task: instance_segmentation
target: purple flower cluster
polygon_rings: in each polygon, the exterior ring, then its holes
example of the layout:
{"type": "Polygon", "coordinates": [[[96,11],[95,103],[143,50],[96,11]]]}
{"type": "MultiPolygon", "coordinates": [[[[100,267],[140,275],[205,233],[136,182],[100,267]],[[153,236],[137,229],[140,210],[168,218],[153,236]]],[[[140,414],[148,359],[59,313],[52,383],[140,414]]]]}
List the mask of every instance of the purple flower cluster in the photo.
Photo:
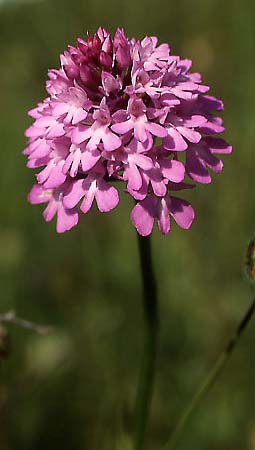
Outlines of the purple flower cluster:
{"type": "Polygon", "coordinates": [[[210,88],[201,84],[201,76],[197,73],[190,73],[191,61],[170,55],[168,44],[157,45],[156,37],[145,37],[142,41],[128,40],[122,29],[118,29],[113,39],[106,30],[100,27],[93,37],[88,34],[87,40],[78,39],[76,47],[70,46],[61,56],[61,69],[49,71],[46,86],[49,97],[28,113],[36,120],[26,131],[29,142],[24,154],[28,156],[28,167],[35,169],[42,166],[42,170],[36,175],[37,182],[29,193],[29,202],[34,203],[48,203],[42,215],[48,222],[57,214],[57,232],[63,232],[70,229],[78,223],[78,207],[84,214],[89,211],[95,198],[99,211],[104,212],[112,210],[119,203],[118,190],[112,185],[117,181],[125,181],[125,191],[133,197],[136,203],[131,213],[131,221],[142,236],[151,234],[155,218],[162,234],[170,232],[170,215],[181,228],[189,228],[194,218],[194,210],[188,202],[174,195],[178,191],[195,186],[184,181],[185,175],[199,183],[211,183],[211,177],[208,169],[216,173],[221,171],[223,164],[214,154],[231,153],[231,147],[221,138],[211,136],[223,131],[222,120],[213,113],[223,110],[223,102],[205,94],[210,88]]]}

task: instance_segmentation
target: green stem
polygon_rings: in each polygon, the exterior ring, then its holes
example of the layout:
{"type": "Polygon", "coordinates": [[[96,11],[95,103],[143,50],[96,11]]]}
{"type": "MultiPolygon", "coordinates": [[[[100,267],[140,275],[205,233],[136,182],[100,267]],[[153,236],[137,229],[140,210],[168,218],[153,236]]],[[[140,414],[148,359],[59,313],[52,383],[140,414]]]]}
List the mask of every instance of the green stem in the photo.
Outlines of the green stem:
{"type": "Polygon", "coordinates": [[[153,391],[154,376],[155,372],[156,349],[157,345],[158,323],[157,298],[157,292],[155,278],[152,263],[150,240],[151,238],[138,235],[138,239],[143,288],[144,309],[145,327],[145,332],[144,353],[138,388],[135,409],[134,450],[141,450],[143,446],[146,429],[149,417],[150,408],[153,391]]]}
{"type": "Polygon", "coordinates": [[[182,435],[184,429],[188,421],[195,410],[200,403],[203,398],[212,386],[227,362],[241,337],[241,336],[248,324],[255,310],[255,299],[254,299],[238,326],[234,335],[230,340],[225,349],[216,361],[216,362],[211,371],[206,378],[202,383],[196,392],[190,403],[184,412],[179,421],[173,433],[164,448],[164,450],[174,450],[182,435]]]}

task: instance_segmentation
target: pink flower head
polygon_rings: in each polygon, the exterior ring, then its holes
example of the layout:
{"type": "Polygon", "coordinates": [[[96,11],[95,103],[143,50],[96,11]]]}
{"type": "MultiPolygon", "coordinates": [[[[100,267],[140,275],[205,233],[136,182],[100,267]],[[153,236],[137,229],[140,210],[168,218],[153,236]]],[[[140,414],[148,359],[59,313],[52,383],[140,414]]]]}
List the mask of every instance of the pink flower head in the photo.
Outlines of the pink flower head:
{"type": "Polygon", "coordinates": [[[79,212],[86,214],[94,201],[100,212],[108,212],[117,206],[119,201],[118,190],[112,185],[117,181],[124,182],[124,192],[132,196],[136,203],[131,213],[131,222],[142,236],[150,235],[155,219],[162,234],[170,232],[170,217],[182,228],[188,229],[194,218],[194,210],[188,202],[175,195],[179,191],[195,186],[185,182],[185,175],[194,182],[206,184],[211,182],[211,172],[219,173],[224,165],[217,155],[231,152],[232,148],[220,137],[214,137],[223,131],[222,120],[217,114],[223,109],[223,102],[207,94],[209,87],[202,84],[200,74],[190,72],[191,61],[171,55],[168,44],[157,45],[157,37],[145,37],[142,41],[130,40],[126,37],[123,29],[118,29],[113,38],[102,27],[92,36],[88,33],[87,40],[78,39],[76,47],[71,46],[60,56],[61,68],[49,71],[46,86],[49,96],[28,114],[35,120],[25,132],[29,142],[23,153],[28,157],[27,167],[40,170],[36,175],[36,182],[27,199],[32,203],[48,203],[43,214],[47,222],[57,215],[57,232],[67,231],[78,223],[79,212]]]}

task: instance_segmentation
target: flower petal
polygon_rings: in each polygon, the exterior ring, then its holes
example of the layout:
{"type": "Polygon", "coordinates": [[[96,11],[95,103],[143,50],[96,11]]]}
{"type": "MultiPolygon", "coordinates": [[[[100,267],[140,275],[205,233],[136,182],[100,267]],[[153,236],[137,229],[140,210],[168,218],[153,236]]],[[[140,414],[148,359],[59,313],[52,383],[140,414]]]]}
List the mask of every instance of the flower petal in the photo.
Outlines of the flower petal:
{"type": "Polygon", "coordinates": [[[101,156],[101,152],[99,150],[95,149],[96,150],[88,151],[90,150],[85,150],[81,155],[81,160],[82,168],[84,172],[88,171],[95,166],[95,165],[99,160],[101,156]]]}
{"type": "Polygon", "coordinates": [[[72,133],[72,141],[73,143],[78,145],[85,141],[85,140],[90,138],[91,134],[91,127],[86,126],[82,124],[77,124],[79,125],[75,127],[72,133]]]}
{"type": "Polygon", "coordinates": [[[189,177],[194,180],[200,183],[205,184],[209,184],[211,181],[211,177],[203,161],[197,156],[196,152],[191,149],[187,152],[186,161],[186,170],[189,177]]]}
{"type": "Polygon", "coordinates": [[[212,137],[208,137],[204,138],[205,143],[206,142],[208,147],[212,153],[217,153],[221,154],[222,153],[227,154],[232,152],[232,146],[231,146],[224,140],[220,138],[212,137]]]}
{"type": "Polygon", "coordinates": [[[116,133],[121,134],[121,135],[126,133],[132,129],[133,129],[133,121],[130,119],[124,122],[117,123],[111,126],[112,131],[113,131],[116,133]]]}
{"type": "Polygon", "coordinates": [[[28,201],[32,204],[38,204],[47,202],[51,199],[52,195],[52,190],[46,189],[48,190],[45,189],[41,186],[36,184],[36,185],[33,186],[29,194],[28,195],[28,201]]]}
{"type": "Polygon", "coordinates": [[[70,185],[68,190],[65,194],[63,198],[63,203],[65,208],[71,209],[76,206],[83,196],[85,195],[86,191],[86,187],[84,186],[85,180],[80,179],[80,180],[75,181],[70,185]]]}
{"type": "Polygon", "coordinates": [[[58,233],[62,233],[69,230],[75,226],[78,222],[78,213],[76,208],[70,209],[66,209],[61,202],[58,207],[57,214],[57,220],[56,229],[58,233]]]}
{"type": "Polygon", "coordinates": [[[158,124],[151,122],[147,122],[146,124],[146,128],[149,132],[155,136],[160,137],[162,138],[167,136],[167,130],[162,126],[158,124]]]}
{"type": "Polygon", "coordinates": [[[105,132],[102,137],[102,140],[104,145],[104,149],[107,151],[111,151],[115,150],[120,147],[122,143],[121,139],[107,128],[105,131],[105,132]]]}
{"type": "Polygon", "coordinates": [[[132,190],[138,190],[141,188],[142,184],[142,178],[139,170],[136,165],[131,162],[127,165],[127,166],[124,171],[124,180],[127,180],[128,182],[128,188],[132,190]]]}
{"type": "Polygon", "coordinates": [[[172,127],[171,127],[167,129],[168,133],[168,136],[163,139],[163,146],[166,150],[175,151],[182,151],[186,150],[188,146],[187,143],[176,129],[172,127]]]}
{"type": "Polygon", "coordinates": [[[101,212],[107,212],[115,208],[117,205],[119,201],[118,192],[113,186],[111,186],[105,181],[102,178],[97,181],[97,190],[95,193],[96,200],[98,208],[101,212]]]}
{"type": "Polygon", "coordinates": [[[201,134],[194,130],[189,128],[183,127],[178,127],[178,131],[187,139],[191,142],[194,143],[198,143],[201,139],[201,134]]]}
{"type": "Polygon", "coordinates": [[[194,210],[190,204],[186,201],[182,199],[174,197],[168,197],[167,200],[168,207],[170,211],[171,216],[173,217],[175,221],[181,228],[186,229],[190,228],[195,216],[194,210]]]}
{"type": "Polygon", "coordinates": [[[158,213],[158,225],[159,229],[162,234],[166,234],[169,233],[170,229],[170,222],[169,211],[167,205],[167,204],[164,198],[161,198],[163,199],[159,202],[158,213]]]}
{"type": "Polygon", "coordinates": [[[147,198],[136,204],[131,213],[131,220],[133,224],[137,230],[139,234],[143,236],[147,236],[151,234],[154,222],[154,219],[157,215],[157,209],[155,201],[153,197],[147,197],[147,198]]]}
{"type": "Polygon", "coordinates": [[[185,167],[180,161],[174,160],[165,159],[160,161],[160,164],[162,171],[163,176],[169,180],[173,182],[177,183],[181,182],[184,178],[185,174],[185,167]]]}

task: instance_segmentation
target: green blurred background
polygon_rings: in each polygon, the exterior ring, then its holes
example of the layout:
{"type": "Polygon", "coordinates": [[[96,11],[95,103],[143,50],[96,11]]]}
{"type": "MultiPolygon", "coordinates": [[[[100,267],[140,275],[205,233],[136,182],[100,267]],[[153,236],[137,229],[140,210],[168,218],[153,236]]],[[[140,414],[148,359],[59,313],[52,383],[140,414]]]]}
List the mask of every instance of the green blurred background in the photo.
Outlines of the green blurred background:
{"type": "MultiPolygon", "coordinates": [[[[33,172],[25,168],[26,162],[21,152],[25,145],[24,130],[31,122],[25,112],[46,96],[44,88],[48,68],[59,67],[59,54],[79,36],[84,36],[87,30],[94,32],[100,24],[113,33],[117,26],[124,26],[128,36],[158,35],[160,42],[169,42],[173,53],[193,59],[193,70],[202,72],[204,83],[213,86],[211,92],[225,101],[224,117],[228,140],[234,147],[233,155],[224,157],[225,166],[222,174],[209,186],[201,186],[187,195],[196,209],[196,219],[190,231],[186,232],[174,226],[171,234],[163,238],[156,229],[153,234],[153,250],[160,297],[161,330],[155,391],[146,445],[147,450],[158,450],[175,424],[184,407],[224,346],[251,300],[252,291],[243,271],[246,245],[255,232],[255,207],[254,203],[255,85],[254,32],[255,12],[253,0],[176,0],[130,0],[124,3],[114,0],[61,0],[26,2],[1,0],[0,5],[0,49],[1,53],[0,86],[1,199],[0,206],[0,312],[15,309],[18,315],[33,321],[53,326],[53,332],[44,337],[11,325],[7,326],[10,337],[9,357],[0,361],[0,450],[130,450],[133,405],[141,357],[143,336],[140,276],[135,232],[128,219],[132,203],[123,193],[118,208],[106,215],[93,211],[81,220],[78,227],[63,235],[56,235],[54,223],[45,224],[41,216],[42,207],[27,204],[26,196],[33,182],[33,172]]],[[[253,321],[220,379],[194,415],[179,446],[179,450],[255,450],[255,325],[253,321]]]]}

